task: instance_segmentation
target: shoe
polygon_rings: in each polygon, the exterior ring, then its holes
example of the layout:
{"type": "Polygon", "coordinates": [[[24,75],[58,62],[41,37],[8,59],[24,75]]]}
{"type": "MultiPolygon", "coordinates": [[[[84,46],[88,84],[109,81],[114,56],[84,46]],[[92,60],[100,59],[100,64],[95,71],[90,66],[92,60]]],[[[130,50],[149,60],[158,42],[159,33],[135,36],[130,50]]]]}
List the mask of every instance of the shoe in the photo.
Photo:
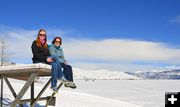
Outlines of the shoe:
{"type": "Polygon", "coordinates": [[[65,87],[69,87],[75,89],[77,86],[74,84],[76,83],[70,82],[64,84],[65,87]]]}
{"type": "Polygon", "coordinates": [[[64,83],[70,82],[63,76],[59,79],[58,80],[63,82],[64,83]]]}
{"type": "Polygon", "coordinates": [[[57,86],[52,87],[50,88],[52,89],[54,93],[58,93],[58,91],[57,86]]]}

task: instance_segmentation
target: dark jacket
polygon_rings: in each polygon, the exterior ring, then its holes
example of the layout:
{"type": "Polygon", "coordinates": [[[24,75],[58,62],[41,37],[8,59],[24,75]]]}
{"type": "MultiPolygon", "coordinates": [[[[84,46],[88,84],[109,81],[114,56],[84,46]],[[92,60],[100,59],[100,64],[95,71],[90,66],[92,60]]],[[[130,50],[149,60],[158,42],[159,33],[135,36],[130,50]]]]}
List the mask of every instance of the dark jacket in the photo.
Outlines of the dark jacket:
{"type": "Polygon", "coordinates": [[[34,41],[33,42],[31,47],[33,55],[32,61],[33,59],[33,63],[42,62],[43,63],[47,63],[47,57],[50,56],[50,53],[48,48],[40,47],[39,48],[36,44],[36,40],[34,41]]]}

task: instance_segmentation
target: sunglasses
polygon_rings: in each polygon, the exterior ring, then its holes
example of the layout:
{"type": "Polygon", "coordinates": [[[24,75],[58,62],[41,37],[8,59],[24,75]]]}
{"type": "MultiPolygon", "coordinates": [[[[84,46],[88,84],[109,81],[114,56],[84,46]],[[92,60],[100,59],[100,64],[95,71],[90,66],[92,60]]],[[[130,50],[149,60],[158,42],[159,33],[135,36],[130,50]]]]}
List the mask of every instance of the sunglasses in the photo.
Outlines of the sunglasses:
{"type": "Polygon", "coordinates": [[[39,34],[39,36],[47,36],[44,34],[39,34]]]}
{"type": "Polygon", "coordinates": [[[56,43],[60,43],[60,41],[55,41],[56,43]]]}

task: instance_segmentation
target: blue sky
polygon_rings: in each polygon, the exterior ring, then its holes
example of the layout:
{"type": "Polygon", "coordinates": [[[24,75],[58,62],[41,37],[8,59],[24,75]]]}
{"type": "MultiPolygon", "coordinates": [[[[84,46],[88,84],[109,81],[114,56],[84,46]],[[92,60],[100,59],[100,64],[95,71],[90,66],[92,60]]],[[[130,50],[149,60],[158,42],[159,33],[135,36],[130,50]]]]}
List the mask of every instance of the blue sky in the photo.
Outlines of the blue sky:
{"type": "MultiPolygon", "coordinates": [[[[179,56],[178,56],[180,45],[179,46],[180,24],[180,0],[45,0],[47,1],[39,0],[33,0],[29,1],[19,0],[14,1],[6,0],[0,0],[0,36],[4,36],[5,33],[9,37],[16,35],[22,35],[23,36],[22,32],[29,33],[25,39],[30,38],[35,39],[37,31],[41,28],[45,28],[48,31],[50,42],[55,35],[61,35],[64,39],[64,47],[67,52],[67,56],[71,62],[75,65],[80,65],[90,67],[100,64],[99,67],[93,67],[96,68],[101,68],[105,67],[100,65],[108,65],[104,68],[109,68],[113,65],[110,64],[118,64],[110,69],[115,70],[122,70],[117,68],[122,68],[126,65],[132,66],[136,66],[137,69],[145,66],[149,66],[147,68],[171,66],[180,66],[179,56]],[[97,46],[102,46],[95,49],[97,54],[91,53],[88,57],[86,53],[82,54],[83,58],[79,56],[78,58],[72,57],[75,53],[72,52],[71,47],[75,45],[74,43],[83,44],[83,40],[90,44],[86,47],[91,49],[91,43],[97,43],[97,46]],[[103,49],[108,49],[104,53],[109,51],[109,47],[113,49],[113,47],[107,46],[106,45],[112,42],[115,43],[117,42],[117,46],[121,47],[110,51],[113,51],[110,56],[115,56],[116,50],[124,50],[127,45],[127,50],[130,50],[129,54],[131,59],[127,58],[123,59],[118,57],[127,54],[119,51],[119,56],[115,57],[109,57],[109,60],[105,60],[106,55],[104,59],[95,57],[93,56],[102,55],[97,51],[103,49]],[[128,47],[129,46],[126,42],[130,44],[131,47],[133,43],[137,43],[137,48],[144,46],[140,52],[140,53],[144,53],[144,51],[155,51],[151,55],[147,54],[140,55],[139,52],[132,54],[130,54],[134,48],[128,47]],[[155,59],[154,53],[155,53],[160,56],[164,56],[159,54],[165,49],[170,50],[168,55],[166,55],[160,59],[152,60],[150,59],[155,59]],[[133,58],[139,56],[146,56],[141,58],[139,60],[133,58]],[[32,34],[32,38],[31,38],[30,34],[32,34]],[[113,59],[119,59],[117,61],[113,59]],[[11,31],[11,33],[7,32],[11,31]],[[100,45],[104,44],[103,46],[100,45]],[[120,46],[123,45],[124,47],[120,46]]],[[[19,63],[27,63],[30,61],[24,60],[18,60],[19,58],[15,55],[13,60],[19,63]]],[[[79,49],[86,49],[81,47],[72,47],[78,50],[79,49]]],[[[127,66],[123,70],[129,69],[127,66]]],[[[112,45],[116,47],[116,44],[112,45]]],[[[76,53],[77,55],[82,53],[76,53]]]]}

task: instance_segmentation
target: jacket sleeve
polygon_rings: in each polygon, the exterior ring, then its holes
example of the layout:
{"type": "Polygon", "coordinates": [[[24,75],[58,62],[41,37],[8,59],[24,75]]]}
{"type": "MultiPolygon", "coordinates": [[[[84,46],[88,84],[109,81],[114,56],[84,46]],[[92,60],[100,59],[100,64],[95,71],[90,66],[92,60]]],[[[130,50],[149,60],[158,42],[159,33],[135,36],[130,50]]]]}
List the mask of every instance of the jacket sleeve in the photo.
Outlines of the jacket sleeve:
{"type": "Polygon", "coordinates": [[[32,49],[33,57],[37,58],[40,62],[41,61],[46,62],[47,61],[47,57],[43,56],[42,54],[38,52],[38,47],[36,45],[36,41],[33,41],[31,48],[32,49]]]}
{"type": "Polygon", "coordinates": [[[64,62],[66,61],[64,55],[63,49],[62,48],[59,50],[60,54],[59,56],[58,56],[61,61],[64,62]]]}
{"type": "Polygon", "coordinates": [[[50,54],[53,55],[57,56],[60,62],[64,62],[65,61],[64,57],[63,52],[62,50],[58,50],[53,46],[51,45],[49,48],[50,54]],[[57,53],[57,51],[58,51],[58,52],[57,53]]]}
{"type": "Polygon", "coordinates": [[[65,59],[63,49],[62,50],[62,58],[65,62],[65,59]]]}
{"type": "Polygon", "coordinates": [[[53,55],[57,56],[56,53],[55,48],[54,50],[53,46],[50,46],[49,49],[51,55],[53,55]]]}

